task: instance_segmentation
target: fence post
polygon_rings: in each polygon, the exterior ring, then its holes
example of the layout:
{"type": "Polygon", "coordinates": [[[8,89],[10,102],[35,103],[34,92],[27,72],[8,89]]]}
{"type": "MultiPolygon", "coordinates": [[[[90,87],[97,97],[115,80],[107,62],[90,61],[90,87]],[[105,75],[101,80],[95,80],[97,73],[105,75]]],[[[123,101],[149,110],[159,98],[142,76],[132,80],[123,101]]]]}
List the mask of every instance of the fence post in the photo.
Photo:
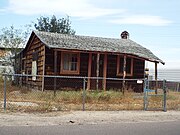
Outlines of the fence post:
{"type": "Polygon", "coordinates": [[[85,102],[86,94],[86,90],[85,87],[86,89],[86,85],[85,82],[86,84],[86,79],[84,77],[83,80],[83,108],[82,108],[84,112],[85,110],[85,102]]]}
{"type": "Polygon", "coordinates": [[[6,85],[7,79],[7,75],[5,73],[4,78],[4,111],[6,111],[6,85]]]}
{"type": "Polygon", "coordinates": [[[167,97],[166,84],[166,80],[163,80],[163,95],[164,93],[163,100],[163,111],[166,112],[167,111],[166,104],[167,97]]]}
{"type": "Polygon", "coordinates": [[[146,97],[145,90],[145,85],[146,81],[145,83],[146,80],[144,80],[144,90],[143,88],[144,96],[144,110],[147,110],[145,109],[146,107],[146,100],[145,95],[146,97]]]}
{"type": "Polygon", "coordinates": [[[56,97],[56,93],[57,85],[57,79],[58,78],[54,77],[54,97],[56,97]]]}
{"type": "Polygon", "coordinates": [[[179,92],[179,83],[178,81],[176,91],[179,92]]]}
{"type": "Polygon", "coordinates": [[[146,112],[147,108],[147,95],[146,91],[147,87],[147,79],[144,79],[144,109],[146,112]]]}

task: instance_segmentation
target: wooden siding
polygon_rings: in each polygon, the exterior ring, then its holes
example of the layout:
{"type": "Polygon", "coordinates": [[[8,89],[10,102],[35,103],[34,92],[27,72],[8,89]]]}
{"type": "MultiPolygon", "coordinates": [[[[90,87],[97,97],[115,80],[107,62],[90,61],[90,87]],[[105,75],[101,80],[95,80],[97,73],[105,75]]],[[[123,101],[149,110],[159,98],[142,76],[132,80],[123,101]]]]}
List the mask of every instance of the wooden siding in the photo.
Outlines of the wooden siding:
{"type": "MultiPolygon", "coordinates": [[[[21,64],[22,68],[21,69],[21,73],[25,73],[26,74],[31,75],[32,67],[32,61],[33,55],[32,57],[33,52],[37,52],[38,55],[37,60],[37,75],[43,75],[43,65],[44,61],[43,63],[45,52],[45,47],[43,43],[35,36],[34,36],[32,40],[26,49],[23,53],[23,55],[21,59],[21,64]]],[[[32,77],[25,77],[27,78],[23,78],[22,83],[27,85],[31,85],[31,87],[38,87],[39,90],[42,86],[42,77],[36,77],[38,78],[34,81],[32,81],[32,77]]]]}
{"type": "MultiPolygon", "coordinates": [[[[54,75],[54,68],[55,70],[54,63],[54,50],[47,48],[46,49],[46,53],[45,57],[46,55],[45,68],[45,75],[54,75]]],[[[78,75],[75,76],[87,76],[88,64],[88,53],[80,53],[80,74],[78,75]]],[[[57,75],[61,75],[60,72],[61,55],[61,51],[57,51],[57,68],[56,66],[57,71],[57,75]]],[[[71,75],[67,74],[69,76],[74,76],[73,74],[71,75]]],[[[64,75],[62,76],[66,76],[66,74],[62,74],[64,75]]]]}
{"type": "MultiPolygon", "coordinates": [[[[140,79],[144,78],[144,68],[145,62],[146,61],[142,60],[136,58],[133,58],[133,76],[126,76],[127,79],[140,79]]],[[[108,55],[107,66],[107,78],[122,78],[122,76],[117,76],[117,55],[108,55]]],[[[126,81],[126,87],[130,88],[137,92],[142,92],[143,90],[143,84],[137,84],[135,80],[133,81],[126,81]]],[[[122,87],[122,81],[107,80],[107,89],[121,89],[122,87]]]]}
{"type": "MultiPolygon", "coordinates": [[[[57,83],[56,88],[60,90],[61,89],[82,89],[83,85],[83,79],[79,79],[65,78],[57,78],[56,81],[57,83]]],[[[54,75],[54,68],[55,70],[54,63],[54,50],[53,50],[46,48],[46,55],[45,72],[46,74],[44,75],[54,75]]],[[[63,76],[88,76],[88,60],[89,56],[88,53],[80,53],[80,73],[77,75],[70,74],[72,75],[67,74],[63,74],[63,76]]],[[[53,78],[45,78],[45,89],[48,90],[54,89],[54,85],[55,79],[53,78]]],[[[61,51],[57,51],[57,76],[61,76],[60,72],[61,66],[60,68],[61,58],[61,51]]]]}
{"type": "MultiPolygon", "coordinates": [[[[144,78],[145,62],[144,60],[136,59],[134,57],[134,65],[133,72],[134,70],[133,78],[137,79],[141,79],[144,78]]],[[[130,85],[132,89],[136,92],[143,92],[143,84],[137,84],[137,82],[136,81],[132,81],[132,83],[130,85]]]]}

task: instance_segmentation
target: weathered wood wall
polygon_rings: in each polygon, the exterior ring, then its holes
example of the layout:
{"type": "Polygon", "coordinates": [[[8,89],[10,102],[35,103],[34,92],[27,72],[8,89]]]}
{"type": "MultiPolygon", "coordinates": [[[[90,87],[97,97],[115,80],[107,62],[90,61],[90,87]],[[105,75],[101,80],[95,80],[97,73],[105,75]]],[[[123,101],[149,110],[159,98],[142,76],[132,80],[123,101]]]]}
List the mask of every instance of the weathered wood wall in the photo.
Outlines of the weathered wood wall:
{"type": "MultiPolygon", "coordinates": [[[[39,39],[39,38],[34,35],[29,43],[27,47],[23,52],[21,60],[21,73],[25,73],[26,74],[31,75],[32,69],[32,61],[33,61],[32,59],[33,55],[32,57],[33,52],[37,52],[38,55],[37,60],[37,75],[43,75],[44,70],[44,66],[45,50],[45,46],[39,39]]],[[[22,81],[22,83],[28,85],[32,87],[38,87],[39,90],[42,86],[42,84],[43,78],[41,77],[36,77],[38,78],[34,81],[33,82],[32,77],[24,77],[22,81]]]]}
{"type": "MultiPolygon", "coordinates": [[[[37,63],[37,75],[54,75],[61,76],[60,72],[61,54],[61,50],[56,50],[57,52],[57,64],[55,68],[55,49],[50,49],[43,44],[40,40],[39,38],[34,35],[33,35],[28,43],[28,45],[25,49],[22,54],[21,61],[21,72],[19,73],[23,73],[31,75],[32,69],[32,57],[33,52],[37,52],[38,56],[37,63]],[[57,71],[56,75],[55,71],[57,71]]],[[[56,78],[58,79],[52,78],[47,78],[39,77],[34,81],[33,82],[32,77],[24,77],[22,81],[24,83],[22,84],[30,85],[34,87],[38,87],[40,90],[44,85],[44,89],[50,90],[55,88],[58,89],[63,89],[70,88],[81,89],[83,86],[83,79],[76,79],[68,78],[64,79],[56,78]]],[[[107,78],[122,78],[122,76],[117,76],[117,55],[113,55],[109,54],[107,56],[107,78]]],[[[128,76],[125,78],[133,79],[144,78],[144,66],[145,62],[146,61],[135,58],[133,58],[133,76],[128,76]]],[[[63,74],[63,76],[82,76],[87,77],[88,75],[88,67],[89,53],[87,52],[81,52],[80,55],[80,74],[76,75],[63,74]]],[[[121,89],[122,85],[122,81],[107,80],[107,85],[106,89],[121,89]]],[[[136,81],[126,81],[126,83],[127,87],[131,87],[134,91],[141,92],[142,92],[143,88],[143,84],[137,84],[136,81]]],[[[97,53],[92,53],[92,58],[91,77],[96,77],[96,73],[97,63],[96,58],[97,60],[97,53]]],[[[104,59],[104,54],[100,54],[99,77],[103,77],[104,59]]],[[[90,89],[96,89],[96,79],[92,80],[91,81],[90,89]]],[[[102,80],[99,80],[99,89],[102,89],[102,80]]]]}
{"type": "MultiPolygon", "coordinates": [[[[133,76],[126,76],[126,79],[140,79],[144,78],[144,68],[145,62],[146,61],[142,60],[136,58],[133,58],[133,76]]],[[[122,78],[122,76],[117,76],[117,55],[108,55],[107,60],[108,58],[107,63],[107,78],[122,78]]],[[[132,89],[136,92],[142,92],[143,90],[143,84],[137,84],[137,81],[133,80],[135,81],[126,81],[126,85],[127,87],[132,89]]],[[[119,81],[107,80],[107,89],[121,89],[122,87],[122,81],[119,81]]]]}
{"type": "MultiPolygon", "coordinates": [[[[56,78],[56,88],[59,89],[73,89],[71,88],[77,89],[81,89],[83,86],[83,80],[81,79],[64,78],[62,79],[58,78],[57,80],[56,78]]],[[[107,58],[107,78],[122,78],[122,76],[117,76],[117,55],[108,55],[107,58]]],[[[129,79],[140,79],[144,78],[144,65],[145,61],[139,59],[133,58],[133,76],[128,76],[125,78],[129,79]]],[[[54,64],[54,51],[47,48],[46,47],[46,52],[45,75],[55,75],[54,72],[55,69],[54,64]]],[[[69,75],[63,74],[63,76],[83,76],[87,77],[88,75],[88,60],[89,54],[87,53],[80,53],[80,74],[78,75],[69,75]]],[[[143,84],[137,84],[137,80],[133,81],[126,81],[126,84],[127,88],[132,89],[137,92],[142,92],[143,90],[143,84]]],[[[107,89],[121,89],[122,85],[122,81],[111,80],[107,80],[107,89]]],[[[93,53],[95,54],[92,54],[92,62],[91,77],[96,77],[96,70],[97,66],[96,62],[97,54],[93,53]]],[[[54,78],[46,78],[45,81],[45,89],[54,89],[54,78]]],[[[57,75],[61,77],[60,70],[61,51],[57,51],[57,75]]],[[[103,58],[104,60],[104,56],[102,53],[100,56],[100,66],[99,77],[103,77],[103,67],[104,63],[103,58]]],[[[96,89],[96,84],[97,80],[96,79],[91,79],[90,88],[91,89],[96,89]]],[[[99,89],[102,89],[102,80],[99,80],[99,89]]]]}
{"type": "MultiPolygon", "coordinates": [[[[56,81],[56,86],[54,87],[55,78],[51,77],[53,78],[45,78],[45,89],[50,90],[55,89],[53,88],[60,89],[82,89],[83,85],[83,79],[79,79],[65,78],[57,78],[56,81]]],[[[45,75],[55,75],[55,74],[54,74],[55,69],[54,64],[55,59],[54,58],[54,51],[56,50],[46,48],[46,54],[45,71],[45,75]]],[[[88,55],[89,57],[88,53],[80,53],[80,74],[76,76],[86,76],[87,78],[88,72],[88,55]]],[[[57,64],[56,68],[57,74],[56,74],[57,76],[74,76],[76,75],[62,74],[64,75],[60,74],[61,52],[62,51],[57,51],[57,64]]]]}

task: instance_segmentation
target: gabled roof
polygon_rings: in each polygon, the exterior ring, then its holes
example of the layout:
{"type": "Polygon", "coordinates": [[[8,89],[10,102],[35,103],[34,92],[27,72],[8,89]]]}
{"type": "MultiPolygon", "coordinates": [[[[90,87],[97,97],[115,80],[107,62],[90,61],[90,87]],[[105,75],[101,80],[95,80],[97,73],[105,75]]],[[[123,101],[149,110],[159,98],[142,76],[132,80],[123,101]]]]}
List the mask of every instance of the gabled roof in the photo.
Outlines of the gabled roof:
{"type": "Polygon", "coordinates": [[[103,52],[120,53],[133,55],[153,62],[161,62],[163,65],[164,63],[164,62],[153,54],[150,50],[147,49],[133,41],[129,39],[125,39],[107,38],[97,37],[87,36],[71,35],[54,33],[46,32],[33,31],[33,32],[47,47],[51,48],[55,48],[75,50],[92,51],[103,52]]]}

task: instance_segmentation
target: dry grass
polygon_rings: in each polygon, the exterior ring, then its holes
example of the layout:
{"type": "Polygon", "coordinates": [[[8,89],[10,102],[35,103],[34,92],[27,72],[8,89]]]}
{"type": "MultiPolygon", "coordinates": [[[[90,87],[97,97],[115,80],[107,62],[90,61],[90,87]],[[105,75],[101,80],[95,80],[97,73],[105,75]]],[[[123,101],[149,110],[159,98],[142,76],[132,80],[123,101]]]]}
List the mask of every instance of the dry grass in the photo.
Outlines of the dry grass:
{"type": "Polygon", "coordinates": [[[167,95],[167,105],[168,109],[173,110],[179,110],[180,112],[180,92],[172,92],[170,91],[167,95]]]}
{"type": "MultiPolygon", "coordinates": [[[[56,96],[54,96],[54,92],[52,91],[47,91],[43,92],[34,90],[32,91],[26,89],[13,86],[9,84],[7,86],[7,100],[8,104],[7,109],[10,111],[36,112],[38,112],[59,111],[72,110],[82,110],[82,98],[83,92],[82,90],[78,91],[57,91],[56,96]],[[36,105],[21,105],[13,103],[12,102],[34,103],[36,105]]],[[[99,91],[101,92],[93,91],[86,91],[86,96],[85,109],[88,110],[142,110],[143,108],[143,93],[141,93],[125,92],[125,95],[118,91],[99,91]]],[[[171,92],[171,91],[167,93],[167,109],[176,110],[180,110],[180,93],[176,92],[171,92]]],[[[162,97],[152,97],[147,100],[151,101],[149,103],[149,107],[152,108],[162,108],[162,97]]],[[[3,93],[3,84],[1,80],[0,87],[0,89],[1,93],[3,93]]],[[[1,94],[0,95],[0,100],[3,101],[3,94],[1,94]]]]}

